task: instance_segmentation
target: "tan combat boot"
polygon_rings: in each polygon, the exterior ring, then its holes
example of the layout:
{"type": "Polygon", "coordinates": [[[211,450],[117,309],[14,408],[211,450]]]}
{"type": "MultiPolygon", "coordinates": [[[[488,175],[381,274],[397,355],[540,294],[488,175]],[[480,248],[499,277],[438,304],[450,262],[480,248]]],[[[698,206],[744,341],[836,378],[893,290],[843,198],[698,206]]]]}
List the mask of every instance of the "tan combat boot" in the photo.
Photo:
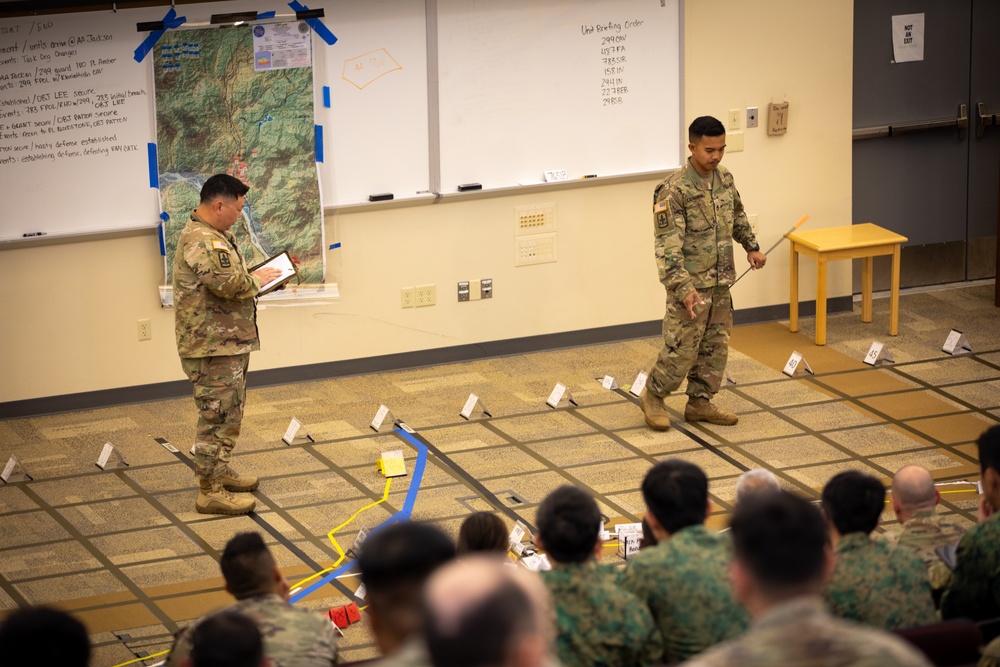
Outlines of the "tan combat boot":
{"type": "Polygon", "coordinates": [[[203,479],[199,480],[200,489],[198,498],[196,502],[196,511],[200,513],[211,514],[238,515],[247,514],[254,509],[256,500],[251,496],[245,495],[238,496],[224,488],[219,480],[203,479]]]}
{"type": "Polygon", "coordinates": [[[227,464],[222,464],[221,471],[219,479],[226,490],[234,492],[250,492],[256,490],[259,485],[259,481],[257,477],[240,475],[227,464]]]}
{"type": "Polygon", "coordinates": [[[667,430],[671,427],[669,415],[666,409],[662,398],[652,394],[647,389],[643,389],[640,395],[640,403],[644,416],[646,424],[654,430],[663,431],[667,430]]]}
{"type": "Polygon", "coordinates": [[[707,399],[702,397],[690,397],[685,409],[685,420],[689,422],[706,421],[712,424],[721,425],[735,425],[739,419],[736,414],[718,408],[707,399]]]}

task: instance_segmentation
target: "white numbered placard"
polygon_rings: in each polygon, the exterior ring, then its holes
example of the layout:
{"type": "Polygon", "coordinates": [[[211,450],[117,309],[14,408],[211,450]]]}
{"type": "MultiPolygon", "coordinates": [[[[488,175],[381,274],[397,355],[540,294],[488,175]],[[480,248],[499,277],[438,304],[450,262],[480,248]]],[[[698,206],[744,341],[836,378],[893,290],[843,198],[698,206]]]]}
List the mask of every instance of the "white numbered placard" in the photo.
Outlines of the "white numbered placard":
{"type": "Polygon", "coordinates": [[[470,394],[460,414],[460,416],[467,420],[471,419],[473,414],[477,412],[488,417],[493,416],[487,410],[482,402],[475,393],[470,394]]]}
{"type": "Polygon", "coordinates": [[[16,455],[11,455],[6,464],[0,476],[0,480],[7,483],[29,480],[33,479],[28,473],[16,455]]]}
{"type": "Polygon", "coordinates": [[[614,377],[606,374],[601,382],[603,388],[607,390],[615,390],[619,388],[617,383],[614,377]]]}
{"type": "Polygon", "coordinates": [[[121,467],[127,467],[128,465],[124,458],[111,442],[106,442],[103,447],[96,464],[100,469],[105,470],[121,467]],[[114,461],[110,458],[114,456],[114,461]]]}
{"type": "Polygon", "coordinates": [[[367,590],[365,584],[361,583],[358,587],[354,593],[354,597],[361,600],[365,600],[366,598],[367,590]]]}
{"type": "Polygon", "coordinates": [[[782,372],[790,377],[794,376],[800,367],[810,374],[815,374],[801,353],[793,351],[782,372]]]}
{"type": "Polygon", "coordinates": [[[942,348],[943,351],[953,355],[957,353],[966,352],[971,352],[972,348],[964,333],[956,329],[952,329],[946,339],[942,348]]]}
{"type": "Polygon", "coordinates": [[[293,417],[282,439],[287,445],[291,445],[306,442],[314,442],[313,439],[303,427],[302,423],[298,419],[293,417]]]}
{"type": "Polygon", "coordinates": [[[389,418],[390,425],[393,421],[391,413],[387,405],[381,404],[370,425],[371,428],[377,432],[381,429],[387,418],[389,418]]]}
{"type": "Polygon", "coordinates": [[[894,363],[894,359],[882,342],[874,341],[871,346],[863,361],[866,365],[874,366],[881,362],[894,363]]]}
{"type": "Polygon", "coordinates": [[[564,170],[550,170],[544,172],[544,176],[545,182],[551,182],[564,181],[569,179],[568,173],[564,170]]]}
{"type": "Polygon", "coordinates": [[[557,408],[564,398],[571,404],[575,406],[577,405],[576,401],[573,399],[572,394],[564,384],[560,383],[556,383],[546,402],[546,404],[553,408],[557,408]]]}
{"type": "Polygon", "coordinates": [[[628,392],[635,396],[639,396],[645,387],[648,377],[648,375],[644,372],[640,371],[637,375],[628,392]]]}

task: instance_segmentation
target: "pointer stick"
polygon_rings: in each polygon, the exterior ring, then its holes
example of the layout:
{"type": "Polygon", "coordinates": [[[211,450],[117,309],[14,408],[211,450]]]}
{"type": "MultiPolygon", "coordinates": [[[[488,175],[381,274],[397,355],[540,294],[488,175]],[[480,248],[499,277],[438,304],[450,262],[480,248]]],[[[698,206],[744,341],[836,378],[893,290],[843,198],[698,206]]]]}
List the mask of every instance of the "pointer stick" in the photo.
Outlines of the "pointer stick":
{"type": "MultiPolygon", "coordinates": [[[[805,215],[796,223],[763,254],[766,256],[776,248],[790,234],[803,225],[809,219],[809,215],[805,215]]],[[[734,282],[734,285],[751,270],[752,267],[748,267],[734,282]]]]}

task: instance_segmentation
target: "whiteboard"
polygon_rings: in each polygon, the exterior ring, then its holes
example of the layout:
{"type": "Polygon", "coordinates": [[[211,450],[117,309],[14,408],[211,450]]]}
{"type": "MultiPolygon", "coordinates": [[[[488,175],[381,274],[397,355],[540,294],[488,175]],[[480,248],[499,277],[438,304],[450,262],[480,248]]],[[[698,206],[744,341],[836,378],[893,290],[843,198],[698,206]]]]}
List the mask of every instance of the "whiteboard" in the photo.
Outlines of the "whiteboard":
{"type": "Polygon", "coordinates": [[[438,0],[438,29],[441,193],[455,192],[459,184],[478,183],[487,189],[542,181],[545,171],[565,170],[572,179],[589,175],[606,176],[676,168],[681,163],[681,32],[679,0],[438,0]]]}

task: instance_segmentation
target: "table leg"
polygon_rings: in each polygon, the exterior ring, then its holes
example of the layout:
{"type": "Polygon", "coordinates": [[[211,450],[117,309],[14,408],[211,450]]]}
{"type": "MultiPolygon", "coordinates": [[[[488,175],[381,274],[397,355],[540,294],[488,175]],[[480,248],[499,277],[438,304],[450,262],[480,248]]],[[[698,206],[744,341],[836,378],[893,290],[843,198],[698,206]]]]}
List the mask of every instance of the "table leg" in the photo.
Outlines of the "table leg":
{"type": "Polygon", "coordinates": [[[818,253],[817,258],[817,288],[816,311],[816,337],[815,341],[817,345],[826,345],[827,307],[827,261],[823,253],[818,253]]]}
{"type": "Polygon", "coordinates": [[[799,293],[798,279],[799,275],[799,256],[794,241],[790,241],[790,321],[789,326],[790,332],[798,332],[799,293]]]}
{"type": "Polygon", "coordinates": [[[862,322],[869,323],[872,321],[873,266],[873,256],[862,257],[862,290],[863,294],[862,303],[862,314],[861,318],[862,322]]]}
{"type": "Polygon", "coordinates": [[[899,294],[900,278],[900,244],[895,244],[893,248],[891,276],[890,322],[890,328],[889,332],[892,337],[898,335],[899,294]]]}

